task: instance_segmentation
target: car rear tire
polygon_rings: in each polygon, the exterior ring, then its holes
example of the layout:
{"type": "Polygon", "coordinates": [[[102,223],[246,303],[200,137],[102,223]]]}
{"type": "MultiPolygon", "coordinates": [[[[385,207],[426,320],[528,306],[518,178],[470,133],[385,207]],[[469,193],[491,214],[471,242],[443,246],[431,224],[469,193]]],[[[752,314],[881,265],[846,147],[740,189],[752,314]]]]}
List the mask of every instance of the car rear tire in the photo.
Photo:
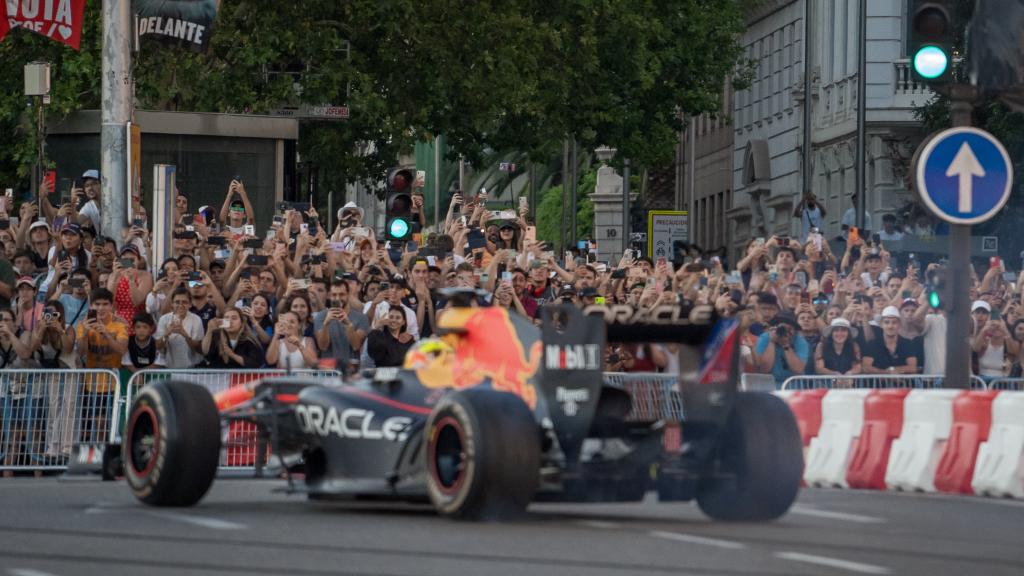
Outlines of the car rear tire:
{"type": "Polygon", "coordinates": [[[210,488],[217,471],[220,451],[220,421],[218,411],[211,395],[204,387],[188,382],[160,381],[149,385],[140,390],[133,403],[124,433],[123,457],[125,477],[135,497],[144,503],[154,506],[191,506],[200,500],[210,488]]]}
{"type": "Polygon", "coordinates": [[[706,478],[699,483],[697,494],[697,502],[702,511],[712,519],[727,521],[765,521],[777,519],[786,513],[796,498],[799,489],[803,467],[802,443],[796,420],[783,400],[768,393],[742,392],[737,394],[734,408],[718,447],[718,471],[731,478],[706,478]]]}
{"type": "Polygon", "coordinates": [[[428,418],[424,445],[428,493],[437,511],[443,516],[475,520],[508,519],[522,514],[530,503],[538,485],[540,458],[540,435],[532,413],[521,398],[513,394],[483,389],[466,389],[445,396],[428,418]]]}

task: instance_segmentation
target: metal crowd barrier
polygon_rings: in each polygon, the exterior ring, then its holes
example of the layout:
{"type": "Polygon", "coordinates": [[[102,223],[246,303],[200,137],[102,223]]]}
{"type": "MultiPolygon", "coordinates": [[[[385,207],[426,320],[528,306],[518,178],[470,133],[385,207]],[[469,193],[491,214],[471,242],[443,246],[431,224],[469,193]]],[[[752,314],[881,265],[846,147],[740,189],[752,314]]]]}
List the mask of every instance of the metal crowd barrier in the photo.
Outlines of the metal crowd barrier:
{"type": "Polygon", "coordinates": [[[774,376],[770,374],[748,373],[742,373],[740,381],[740,391],[774,392],[777,388],[777,384],[774,376]]]}
{"type": "Polygon", "coordinates": [[[116,434],[117,409],[121,393],[117,373],[107,370],[59,370],[5,369],[0,372],[0,470],[65,470],[73,445],[80,443],[100,444],[110,441],[116,434]]]}
{"type": "MultiPolygon", "coordinates": [[[[810,375],[794,376],[787,379],[782,385],[781,390],[804,390],[825,388],[832,389],[852,388],[885,389],[899,388],[932,389],[942,388],[946,377],[942,375],[887,375],[814,376],[810,375]]],[[[981,390],[987,389],[985,382],[977,376],[971,376],[970,384],[972,389],[981,390]]]]}
{"type": "MultiPolygon", "coordinates": [[[[153,382],[170,379],[193,382],[206,388],[213,394],[238,386],[268,378],[290,375],[319,378],[331,378],[342,379],[340,371],[308,369],[286,371],[277,369],[241,370],[196,369],[183,370],[161,369],[147,369],[135,373],[128,381],[124,398],[123,409],[118,411],[126,423],[135,393],[144,386],[153,382]]],[[[245,470],[254,469],[260,456],[266,456],[265,450],[261,448],[256,425],[248,422],[231,422],[222,431],[222,450],[220,468],[231,470],[245,470]]]]}
{"type": "Polygon", "coordinates": [[[626,417],[626,422],[644,422],[662,420],[674,420],[678,421],[683,419],[683,407],[678,386],[679,374],[647,373],[615,373],[605,372],[604,377],[605,384],[622,389],[631,395],[632,401],[632,409],[626,417]]]}
{"type": "Polygon", "coordinates": [[[988,388],[994,390],[1017,391],[1024,391],[1024,378],[998,378],[989,381],[988,388]]]}

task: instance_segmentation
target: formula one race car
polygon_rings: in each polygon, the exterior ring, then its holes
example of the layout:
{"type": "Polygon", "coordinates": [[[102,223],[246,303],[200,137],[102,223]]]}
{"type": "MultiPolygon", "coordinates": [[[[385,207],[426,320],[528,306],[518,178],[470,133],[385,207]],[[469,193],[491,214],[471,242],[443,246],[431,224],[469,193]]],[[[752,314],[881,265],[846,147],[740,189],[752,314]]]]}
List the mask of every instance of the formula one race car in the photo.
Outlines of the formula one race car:
{"type": "Polygon", "coordinates": [[[408,352],[404,368],[378,369],[373,375],[346,382],[292,376],[269,379],[212,396],[205,388],[186,382],[158,382],[141,389],[132,404],[123,437],[123,472],[132,491],[141,502],[157,506],[189,506],[203,498],[217,473],[223,429],[238,421],[255,423],[273,462],[288,472],[289,487],[314,499],[345,498],[430,501],[441,515],[463,518],[501,518],[516,515],[534,501],[583,502],[636,502],[652,489],[665,501],[696,500],[707,516],[723,520],[770,520],[783,516],[797,496],[803,467],[801,440],[795,420],[785,403],[773,395],[738,391],[739,327],[731,320],[718,320],[710,307],[661,306],[652,310],[596,306],[582,312],[571,306],[545,306],[541,328],[498,307],[470,307],[474,292],[454,290],[447,295],[458,305],[438,315],[438,338],[424,340],[408,352]],[[605,341],[679,343],[682,377],[604,374],[605,341]]]}

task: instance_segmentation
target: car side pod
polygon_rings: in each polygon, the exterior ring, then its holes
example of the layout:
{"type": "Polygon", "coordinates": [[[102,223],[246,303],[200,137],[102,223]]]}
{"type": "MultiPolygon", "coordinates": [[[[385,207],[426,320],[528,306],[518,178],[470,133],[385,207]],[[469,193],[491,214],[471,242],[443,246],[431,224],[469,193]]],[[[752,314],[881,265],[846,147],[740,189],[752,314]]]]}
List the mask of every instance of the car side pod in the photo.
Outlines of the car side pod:
{"type": "Polygon", "coordinates": [[[216,474],[220,451],[220,418],[214,399],[206,389],[194,383],[174,381],[159,381],[142,388],[133,402],[125,428],[122,455],[126,480],[136,499],[153,506],[190,506],[198,502],[209,489],[216,474]]]}

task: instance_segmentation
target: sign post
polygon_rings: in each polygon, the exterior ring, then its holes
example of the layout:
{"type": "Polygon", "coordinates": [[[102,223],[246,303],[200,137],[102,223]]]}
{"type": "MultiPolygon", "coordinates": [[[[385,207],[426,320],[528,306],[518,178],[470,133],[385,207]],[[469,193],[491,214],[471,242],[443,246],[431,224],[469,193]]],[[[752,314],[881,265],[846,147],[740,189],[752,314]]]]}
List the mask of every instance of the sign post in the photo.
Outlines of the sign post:
{"type": "Polygon", "coordinates": [[[654,260],[660,257],[664,257],[669,260],[673,260],[674,251],[673,247],[676,242],[688,242],[689,226],[688,211],[648,211],[648,229],[647,233],[648,255],[654,260]]]}
{"type": "Polygon", "coordinates": [[[968,388],[970,384],[970,349],[969,340],[971,333],[969,282],[971,277],[970,250],[971,226],[988,220],[1003,208],[1012,190],[1013,170],[1011,161],[1003,145],[992,135],[980,129],[970,127],[971,95],[954,93],[952,110],[955,127],[938,133],[928,140],[918,154],[914,171],[917,192],[921,200],[937,217],[950,223],[950,263],[946,277],[949,293],[945,296],[948,319],[946,339],[946,358],[944,387],[968,388]]]}

